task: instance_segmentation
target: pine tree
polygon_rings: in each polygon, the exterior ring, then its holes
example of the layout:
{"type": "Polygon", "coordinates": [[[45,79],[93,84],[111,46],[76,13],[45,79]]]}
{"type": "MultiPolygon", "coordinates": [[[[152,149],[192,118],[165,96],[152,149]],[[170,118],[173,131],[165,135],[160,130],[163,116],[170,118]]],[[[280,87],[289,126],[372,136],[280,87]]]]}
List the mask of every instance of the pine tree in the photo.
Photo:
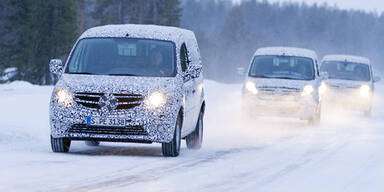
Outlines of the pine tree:
{"type": "Polygon", "coordinates": [[[5,18],[8,13],[6,8],[6,4],[4,1],[0,1],[0,58],[4,58],[0,60],[0,74],[1,76],[1,72],[7,67],[7,61],[5,60],[6,54],[5,56],[5,51],[3,43],[6,41],[7,41],[7,36],[8,38],[6,31],[4,30],[5,26],[5,18]]]}
{"type": "Polygon", "coordinates": [[[110,24],[120,24],[125,23],[128,12],[128,5],[137,1],[138,0],[131,0],[133,1],[127,0],[99,0],[95,2],[95,7],[93,12],[92,13],[93,18],[99,22],[97,23],[101,25],[110,24]]]}
{"type": "Polygon", "coordinates": [[[179,26],[180,24],[181,13],[182,9],[180,8],[180,4],[179,0],[153,0],[153,5],[154,9],[153,14],[153,23],[155,24],[171,26],[179,26]]]}
{"type": "Polygon", "coordinates": [[[71,48],[77,35],[77,19],[76,4],[75,0],[22,0],[8,0],[7,5],[14,13],[7,17],[6,24],[6,31],[15,35],[5,43],[6,55],[8,56],[7,61],[13,66],[19,67],[20,75],[19,79],[29,81],[38,84],[52,84],[54,79],[50,73],[48,63],[51,58],[64,58],[71,48]]]}
{"type": "Polygon", "coordinates": [[[180,24],[181,11],[180,4],[179,0],[100,0],[96,2],[95,8],[93,14],[94,19],[99,21],[99,24],[103,25],[108,24],[123,24],[127,23],[138,24],[154,24],[172,26],[179,26],[180,24]]]}
{"type": "MultiPolygon", "coordinates": [[[[222,56],[219,63],[221,63],[222,70],[224,70],[226,74],[233,74],[228,77],[236,77],[236,68],[241,67],[247,67],[250,55],[249,52],[255,50],[250,50],[247,46],[251,40],[253,33],[249,31],[244,20],[243,8],[239,6],[234,6],[230,11],[227,16],[224,23],[222,30],[219,36],[219,43],[221,48],[222,56]]],[[[233,81],[233,79],[225,79],[228,81],[233,81]]]]}

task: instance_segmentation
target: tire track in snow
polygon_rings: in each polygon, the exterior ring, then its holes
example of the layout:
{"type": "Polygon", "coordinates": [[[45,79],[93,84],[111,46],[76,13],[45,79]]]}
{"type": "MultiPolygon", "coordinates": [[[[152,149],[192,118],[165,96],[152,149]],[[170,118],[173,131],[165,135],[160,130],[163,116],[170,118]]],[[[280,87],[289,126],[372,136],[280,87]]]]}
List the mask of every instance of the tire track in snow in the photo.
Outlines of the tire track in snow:
{"type": "MultiPolygon", "coordinates": [[[[263,189],[267,189],[270,184],[277,182],[286,176],[298,170],[303,169],[307,166],[311,167],[315,166],[319,167],[323,166],[323,162],[333,156],[336,155],[352,142],[351,136],[355,135],[356,133],[346,131],[346,129],[342,129],[334,133],[331,140],[329,139],[323,143],[317,143],[319,138],[314,138],[315,142],[310,147],[299,153],[298,157],[286,163],[281,164],[282,162],[280,158],[276,161],[270,162],[238,174],[226,180],[203,186],[207,191],[217,189],[217,186],[225,186],[228,182],[232,186],[223,187],[223,191],[239,190],[239,186],[248,186],[248,189],[252,189],[254,190],[259,188],[263,189]]],[[[291,146],[297,146],[300,141],[288,140],[288,142],[277,142],[277,146],[283,146],[285,150],[291,146]]],[[[294,136],[296,138],[305,137],[306,132],[301,135],[294,136]]],[[[292,154],[288,154],[284,156],[291,157],[292,154]]],[[[320,138],[325,136],[321,136],[320,138]]]]}
{"type": "Polygon", "coordinates": [[[164,177],[164,175],[168,175],[180,171],[188,171],[188,169],[192,169],[199,165],[207,164],[212,163],[218,160],[234,154],[248,152],[253,152],[265,149],[265,145],[260,147],[235,148],[227,150],[220,150],[212,153],[199,155],[198,157],[191,160],[181,162],[177,162],[160,167],[154,167],[150,169],[140,172],[136,173],[131,173],[128,169],[126,172],[122,172],[118,175],[113,176],[110,178],[106,175],[85,180],[72,185],[69,187],[66,185],[54,187],[53,189],[48,189],[45,191],[91,191],[89,190],[95,191],[114,188],[125,187],[135,184],[145,183],[152,182],[159,179],[164,177]]]}

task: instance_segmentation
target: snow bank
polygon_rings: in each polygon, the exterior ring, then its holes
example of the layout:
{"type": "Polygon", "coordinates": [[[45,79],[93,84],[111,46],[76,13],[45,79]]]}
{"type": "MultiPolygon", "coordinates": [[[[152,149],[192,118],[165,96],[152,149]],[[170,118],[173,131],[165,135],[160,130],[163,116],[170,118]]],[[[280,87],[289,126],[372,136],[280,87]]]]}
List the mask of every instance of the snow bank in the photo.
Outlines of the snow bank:
{"type": "Polygon", "coordinates": [[[16,81],[14,82],[0,85],[0,107],[0,115],[1,119],[0,124],[0,145],[6,144],[11,146],[13,142],[20,143],[39,142],[46,141],[45,137],[49,136],[48,117],[48,110],[49,98],[51,94],[52,88],[51,86],[43,86],[33,85],[30,83],[23,81],[16,81]]]}
{"type": "Polygon", "coordinates": [[[15,67],[8,67],[10,68],[6,68],[3,72],[2,76],[0,76],[0,81],[8,81],[14,77],[18,74],[18,69],[15,67]]]}
{"type": "Polygon", "coordinates": [[[28,82],[24,81],[15,81],[13,82],[4,84],[0,84],[0,94],[3,91],[8,91],[21,90],[30,89],[35,87],[39,87],[40,86],[35,86],[28,82]]]}

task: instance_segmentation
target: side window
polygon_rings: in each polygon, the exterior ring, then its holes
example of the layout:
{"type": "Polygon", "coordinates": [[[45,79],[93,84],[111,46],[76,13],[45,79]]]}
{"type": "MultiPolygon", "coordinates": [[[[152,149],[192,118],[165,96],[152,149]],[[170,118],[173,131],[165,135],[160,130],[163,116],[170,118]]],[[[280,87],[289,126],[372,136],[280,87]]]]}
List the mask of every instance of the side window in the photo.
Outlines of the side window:
{"type": "Polygon", "coordinates": [[[183,43],[180,50],[180,56],[181,68],[184,73],[188,68],[188,62],[189,64],[188,55],[188,51],[186,47],[185,43],[183,43]]]}

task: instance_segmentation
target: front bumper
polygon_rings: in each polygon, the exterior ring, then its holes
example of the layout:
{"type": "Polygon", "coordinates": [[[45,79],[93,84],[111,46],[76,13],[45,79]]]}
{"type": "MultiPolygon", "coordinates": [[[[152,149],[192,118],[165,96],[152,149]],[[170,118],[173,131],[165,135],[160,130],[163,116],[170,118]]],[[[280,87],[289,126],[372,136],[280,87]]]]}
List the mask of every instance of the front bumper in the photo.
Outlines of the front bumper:
{"type": "Polygon", "coordinates": [[[372,95],[368,96],[361,96],[358,91],[337,91],[331,90],[333,91],[328,91],[322,96],[323,102],[324,104],[328,106],[337,107],[345,109],[355,110],[359,110],[363,111],[370,110],[372,106],[372,95]]]}
{"type": "Polygon", "coordinates": [[[51,101],[50,112],[50,119],[51,135],[56,138],[68,138],[74,140],[88,140],[111,141],[146,142],[145,143],[157,142],[160,143],[167,143],[171,141],[173,137],[177,116],[177,110],[176,106],[165,106],[159,110],[153,110],[145,109],[141,106],[127,110],[121,110],[103,113],[98,110],[92,110],[76,105],[70,108],[59,106],[55,101],[51,101]],[[130,124],[125,127],[113,127],[87,126],[87,117],[93,117],[116,118],[128,120],[130,124]]]}
{"type": "Polygon", "coordinates": [[[319,105],[312,97],[292,98],[286,99],[288,98],[281,97],[265,98],[261,98],[255,95],[248,95],[244,94],[242,104],[243,112],[248,114],[250,116],[269,116],[286,117],[290,117],[304,119],[309,119],[313,118],[316,114],[319,105]]]}

